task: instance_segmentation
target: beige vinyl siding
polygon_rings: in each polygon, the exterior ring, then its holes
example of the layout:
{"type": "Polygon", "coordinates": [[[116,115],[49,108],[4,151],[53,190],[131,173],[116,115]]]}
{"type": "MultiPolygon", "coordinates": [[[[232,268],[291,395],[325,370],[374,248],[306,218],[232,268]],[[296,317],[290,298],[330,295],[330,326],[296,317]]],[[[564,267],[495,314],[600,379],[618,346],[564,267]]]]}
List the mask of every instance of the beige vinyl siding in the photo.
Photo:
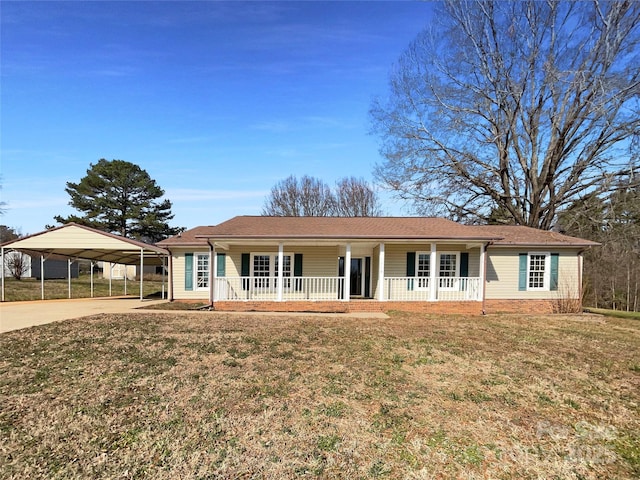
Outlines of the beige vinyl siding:
{"type": "Polygon", "coordinates": [[[175,299],[182,300],[190,299],[194,300],[199,299],[204,300],[208,300],[209,296],[209,290],[196,290],[186,291],[185,288],[185,253],[204,253],[208,254],[208,249],[194,249],[172,249],[172,265],[173,271],[172,275],[173,283],[173,294],[175,299]]]}
{"type": "Polygon", "coordinates": [[[487,280],[485,293],[486,299],[550,299],[562,297],[579,298],[578,271],[579,267],[577,249],[565,249],[549,248],[545,249],[535,248],[508,248],[490,247],[488,251],[487,268],[487,280]],[[519,253],[559,253],[558,272],[558,291],[545,290],[523,291],[518,290],[519,280],[519,253]]]}
{"type": "MultiPolygon", "coordinates": [[[[336,277],[338,274],[338,258],[339,256],[337,247],[332,246],[322,247],[309,247],[293,246],[289,247],[285,244],[284,249],[284,253],[288,255],[303,254],[303,276],[308,277],[336,277]]],[[[218,253],[226,253],[226,276],[231,277],[236,277],[241,275],[241,257],[243,253],[268,253],[276,255],[278,252],[278,247],[246,246],[232,246],[228,251],[218,250],[218,253]]]]}
{"type": "MultiPolygon", "coordinates": [[[[385,244],[385,277],[406,277],[406,270],[407,252],[431,252],[431,244],[413,244],[409,245],[395,244],[385,244]]],[[[480,251],[479,247],[467,250],[465,244],[436,244],[436,248],[437,252],[465,252],[469,253],[469,277],[479,277],[479,269],[480,251]]]]}

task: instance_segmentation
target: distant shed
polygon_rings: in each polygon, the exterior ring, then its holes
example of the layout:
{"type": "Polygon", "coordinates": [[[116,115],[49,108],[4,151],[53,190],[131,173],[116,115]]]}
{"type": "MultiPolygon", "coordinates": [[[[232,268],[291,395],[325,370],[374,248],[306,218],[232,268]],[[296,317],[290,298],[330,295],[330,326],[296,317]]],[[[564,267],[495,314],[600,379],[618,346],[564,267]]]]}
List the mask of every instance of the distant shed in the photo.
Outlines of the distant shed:
{"type": "MultiPolygon", "coordinates": [[[[53,279],[66,279],[68,276],[69,268],[66,260],[51,260],[51,259],[44,262],[44,280],[53,279]]],[[[36,256],[31,256],[31,278],[41,279],[41,265],[40,258],[36,256]]],[[[71,263],[71,278],[79,278],[79,264],[77,261],[71,263]]]]}

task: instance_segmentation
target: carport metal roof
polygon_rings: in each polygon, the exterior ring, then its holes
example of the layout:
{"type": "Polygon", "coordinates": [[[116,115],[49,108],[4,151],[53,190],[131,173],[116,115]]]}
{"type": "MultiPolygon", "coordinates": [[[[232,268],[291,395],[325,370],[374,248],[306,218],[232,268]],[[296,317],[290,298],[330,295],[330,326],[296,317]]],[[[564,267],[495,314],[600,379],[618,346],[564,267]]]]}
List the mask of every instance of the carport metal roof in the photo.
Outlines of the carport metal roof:
{"type": "MultiPolygon", "coordinates": [[[[8,242],[1,245],[2,264],[4,264],[4,254],[6,250],[15,250],[31,255],[40,255],[57,258],[81,259],[131,265],[152,265],[159,266],[164,265],[164,260],[169,254],[168,250],[153,245],[112,234],[74,223],[70,223],[65,225],[8,242]]],[[[2,296],[4,300],[4,274],[2,274],[2,296]]]]}
{"type": "Polygon", "coordinates": [[[136,265],[140,263],[140,258],[142,253],[145,265],[163,265],[162,258],[170,255],[168,251],[159,247],[98,230],[74,223],[70,223],[65,225],[8,242],[1,245],[4,249],[17,250],[28,254],[43,255],[55,255],[67,258],[92,260],[123,264],[136,265]]]}

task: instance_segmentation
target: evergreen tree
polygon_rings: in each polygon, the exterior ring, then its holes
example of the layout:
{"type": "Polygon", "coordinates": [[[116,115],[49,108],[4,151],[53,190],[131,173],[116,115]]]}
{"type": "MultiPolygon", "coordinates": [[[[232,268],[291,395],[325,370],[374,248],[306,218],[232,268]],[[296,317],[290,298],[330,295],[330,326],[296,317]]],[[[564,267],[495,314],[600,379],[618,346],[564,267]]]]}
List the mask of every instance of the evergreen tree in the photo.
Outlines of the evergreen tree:
{"type": "Polygon", "coordinates": [[[151,242],[155,242],[179,232],[181,229],[169,226],[168,222],[174,216],[171,212],[172,203],[167,199],[162,199],[164,192],[149,175],[145,170],[134,164],[126,161],[101,159],[95,164],[91,164],[86,176],[77,183],[67,182],[66,191],[71,197],[69,204],[84,215],[59,216],[54,217],[57,222],[62,223],[74,222],[126,237],[151,242]]]}

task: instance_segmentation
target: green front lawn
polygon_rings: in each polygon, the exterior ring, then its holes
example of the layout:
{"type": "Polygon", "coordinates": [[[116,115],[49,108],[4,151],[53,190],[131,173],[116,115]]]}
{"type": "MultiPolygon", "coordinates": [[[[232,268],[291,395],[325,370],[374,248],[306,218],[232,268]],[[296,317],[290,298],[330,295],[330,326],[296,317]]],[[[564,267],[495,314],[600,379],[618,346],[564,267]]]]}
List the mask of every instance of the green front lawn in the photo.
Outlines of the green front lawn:
{"type": "MultiPolygon", "coordinates": [[[[29,278],[18,281],[12,278],[5,278],[5,301],[41,300],[41,284],[40,280],[29,278]]],[[[59,299],[68,298],[68,279],[52,279],[44,281],[44,287],[45,299],[59,299]]],[[[91,280],[89,275],[82,275],[71,280],[71,298],[91,298],[91,280]]],[[[100,278],[94,275],[94,297],[105,297],[110,296],[109,280],[100,278]]],[[[156,279],[144,279],[143,292],[144,296],[159,295],[162,289],[162,281],[156,279]]],[[[125,280],[112,280],[111,291],[111,296],[118,296],[125,295],[125,280]]],[[[127,280],[126,285],[126,294],[135,296],[139,295],[140,289],[139,281],[127,280]]],[[[165,281],[165,292],[168,287],[165,281]]]]}
{"type": "Polygon", "coordinates": [[[622,318],[626,318],[631,319],[640,320],[640,312],[631,312],[606,309],[595,308],[591,307],[588,307],[583,310],[590,313],[595,313],[611,317],[622,318]]]}
{"type": "Polygon", "coordinates": [[[587,316],[429,316],[395,313],[388,319],[356,319],[348,317],[284,317],[159,312],[96,316],[0,334],[0,479],[119,478],[160,479],[251,478],[447,479],[452,478],[538,479],[543,478],[637,478],[640,474],[640,324],[634,320],[587,316]]]}

